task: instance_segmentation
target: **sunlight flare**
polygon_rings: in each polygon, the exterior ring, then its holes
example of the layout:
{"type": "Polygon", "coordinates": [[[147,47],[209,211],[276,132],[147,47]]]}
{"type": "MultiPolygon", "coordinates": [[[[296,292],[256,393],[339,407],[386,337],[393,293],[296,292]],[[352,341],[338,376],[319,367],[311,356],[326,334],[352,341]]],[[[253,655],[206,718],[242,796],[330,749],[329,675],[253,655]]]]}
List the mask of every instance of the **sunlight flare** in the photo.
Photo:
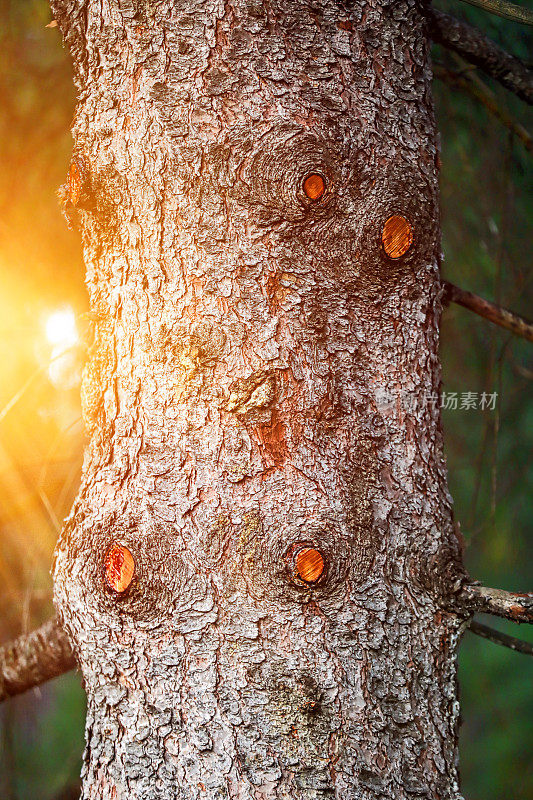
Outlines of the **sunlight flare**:
{"type": "Polygon", "coordinates": [[[79,338],[76,324],[76,320],[74,312],[69,306],[55,311],[48,316],[45,323],[45,331],[48,342],[56,348],[67,349],[73,346],[77,343],[79,338]]]}

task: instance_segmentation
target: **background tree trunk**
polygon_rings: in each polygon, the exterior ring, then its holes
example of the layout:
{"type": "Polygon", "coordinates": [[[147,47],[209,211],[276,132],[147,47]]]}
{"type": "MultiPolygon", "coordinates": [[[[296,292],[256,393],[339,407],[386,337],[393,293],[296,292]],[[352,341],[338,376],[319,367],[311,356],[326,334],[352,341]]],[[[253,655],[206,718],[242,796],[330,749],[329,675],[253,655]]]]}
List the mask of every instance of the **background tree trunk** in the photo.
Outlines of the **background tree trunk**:
{"type": "Polygon", "coordinates": [[[439,389],[438,328],[440,309],[437,137],[431,100],[425,3],[415,0],[338,3],[327,0],[159,0],[51,0],[72,57],[80,96],[74,122],[74,154],[64,196],[66,213],[82,232],[95,336],[83,381],[84,415],[89,438],[80,493],[58,545],[55,568],[56,604],[82,668],[88,700],[83,798],[343,799],[458,798],[456,652],[462,619],[446,610],[448,594],[459,586],[460,554],[447,491],[436,393],[439,389]],[[414,241],[402,257],[390,258],[382,246],[382,230],[391,215],[409,220],[414,241]],[[303,547],[320,552],[325,568],[315,582],[304,581],[295,561],[303,547]],[[114,545],[128,549],[135,567],[130,585],[119,557],[105,573],[114,545]]]}

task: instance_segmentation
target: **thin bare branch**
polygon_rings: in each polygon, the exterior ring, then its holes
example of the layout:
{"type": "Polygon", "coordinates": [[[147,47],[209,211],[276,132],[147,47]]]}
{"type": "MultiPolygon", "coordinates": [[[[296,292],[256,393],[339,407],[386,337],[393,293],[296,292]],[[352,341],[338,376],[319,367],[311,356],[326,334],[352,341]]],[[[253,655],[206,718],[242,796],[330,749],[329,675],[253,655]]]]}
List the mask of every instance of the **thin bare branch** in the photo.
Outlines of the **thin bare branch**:
{"type": "Polygon", "coordinates": [[[0,701],[26,691],[75,668],[76,662],[66,635],[55,617],[54,617],[32,632],[0,647],[0,701]]]}
{"type": "Polygon", "coordinates": [[[433,70],[435,77],[453,86],[458,87],[471,95],[485,106],[488,111],[511,131],[529,152],[533,152],[533,139],[524,127],[513,118],[496,100],[495,96],[482,81],[473,76],[458,73],[438,65],[434,65],[433,70]]]}
{"type": "Polygon", "coordinates": [[[443,12],[434,9],[431,14],[432,33],[434,41],[455,52],[469,62],[480,68],[489,76],[529,104],[533,104],[533,70],[529,69],[521,60],[505,51],[480,31],[473,27],[443,12]]]}
{"type": "Polygon", "coordinates": [[[529,25],[533,25],[533,13],[532,11],[505,0],[462,0],[471,5],[475,6],[495,15],[523,24],[529,25]]]}
{"type": "Polygon", "coordinates": [[[513,593],[502,590],[489,588],[476,584],[466,584],[456,597],[459,608],[468,613],[485,613],[506,618],[518,623],[533,623],[533,592],[523,593],[513,593]]]}
{"type": "Polygon", "coordinates": [[[520,377],[529,380],[533,380],[533,371],[516,362],[511,356],[509,360],[511,364],[513,372],[520,377]]]}
{"type": "Polygon", "coordinates": [[[472,621],[468,629],[473,633],[492,642],[509,648],[518,652],[530,655],[533,655],[533,645],[501,632],[484,625],[476,621],[472,621]]]}
{"type": "Polygon", "coordinates": [[[533,342],[533,323],[513,312],[503,308],[480,297],[468,291],[461,289],[448,281],[444,281],[445,294],[444,298],[445,302],[454,302],[472,311],[493,323],[508,330],[516,335],[533,342]]]}

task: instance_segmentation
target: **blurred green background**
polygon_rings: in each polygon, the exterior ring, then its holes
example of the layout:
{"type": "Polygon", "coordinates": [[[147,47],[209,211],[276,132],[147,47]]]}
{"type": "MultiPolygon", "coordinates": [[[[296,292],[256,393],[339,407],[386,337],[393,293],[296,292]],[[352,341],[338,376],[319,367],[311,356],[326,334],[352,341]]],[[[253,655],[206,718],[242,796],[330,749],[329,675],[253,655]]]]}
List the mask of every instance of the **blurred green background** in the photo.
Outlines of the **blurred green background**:
{"type": "MultiPolygon", "coordinates": [[[[79,317],[87,308],[79,240],[62,219],[55,192],[65,179],[71,152],[70,124],[75,100],[67,58],[45,0],[0,1],[0,642],[36,627],[52,613],[50,568],[57,531],[73,500],[79,478],[83,441],[79,403],[79,374],[84,355],[82,344],[60,356],[57,327],[67,336],[75,321],[82,340],[85,328],[79,317]]],[[[498,392],[495,410],[443,410],[443,419],[451,489],[467,545],[466,557],[469,571],[487,585],[518,591],[531,588],[533,496],[533,405],[528,401],[533,377],[533,348],[455,305],[445,312],[442,329],[443,389],[447,392],[498,392]]],[[[522,129],[531,129],[531,111],[513,96],[441,48],[434,47],[435,95],[441,136],[444,277],[530,317],[533,297],[530,244],[531,194],[527,192],[531,158],[522,129]],[[499,118],[486,105],[499,108],[499,118]]],[[[463,791],[467,800],[530,800],[533,796],[532,738],[533,700],[533,660],[466,633],[460,649],[460,675],[462,706],[461,759],[463,791]]],[[[0,799],[5,800],[65,800],[78,798],[83,737],[84,696],[78,675],[71,674],[0,706],[0,799]]],[[[507,49],[527,61],[532,42],[530,30],[461,3],[441,0],[434,5],[472,22],[507,49]]],[[[532,641],[533,631],[491,619],[489,624],[532,641]]]]}

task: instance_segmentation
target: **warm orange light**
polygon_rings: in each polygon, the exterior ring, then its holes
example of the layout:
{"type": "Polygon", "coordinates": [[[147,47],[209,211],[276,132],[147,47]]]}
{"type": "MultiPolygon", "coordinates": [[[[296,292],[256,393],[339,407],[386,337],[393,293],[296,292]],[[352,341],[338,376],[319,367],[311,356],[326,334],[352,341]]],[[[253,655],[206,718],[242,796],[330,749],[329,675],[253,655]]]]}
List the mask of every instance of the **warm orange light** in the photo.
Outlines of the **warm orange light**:
{"type": "Polygon", "coordinates": [[[408,220],[402,216],[395,215],[388,218],[383,228],[382,235],[382,242],[384,251],[390,258],[397,259],[403,256],[410,248],[413,242],[413,232],[412,227],[408,220]]]}
{"type": "Polygon", "coordinates": [[[296,557],[296,569],[297,577],[308,583],[316,582],[322,576],[325,566],[324,558],[321,553],[316,549],[308,547],[299,551],[296,557]]]}
{"type": "Polygon", "coordinates": [[[135,565],[133,557],[131,553],[125,546],[118,544],[114,544],[109,550],[106,557],[105,566],[105,578],[108,585],[111,589],[118,593],[124,592],[130,585],[134,576],[135,565]]]}
{"type": "Polygon", "coordinates": [[[319,200],[325,192],[326,186],[324,178],[320,174],[312,173],[306,177],[303,183],[303,188],[304,192],[309,199],[313,201],[319,200]]]}

